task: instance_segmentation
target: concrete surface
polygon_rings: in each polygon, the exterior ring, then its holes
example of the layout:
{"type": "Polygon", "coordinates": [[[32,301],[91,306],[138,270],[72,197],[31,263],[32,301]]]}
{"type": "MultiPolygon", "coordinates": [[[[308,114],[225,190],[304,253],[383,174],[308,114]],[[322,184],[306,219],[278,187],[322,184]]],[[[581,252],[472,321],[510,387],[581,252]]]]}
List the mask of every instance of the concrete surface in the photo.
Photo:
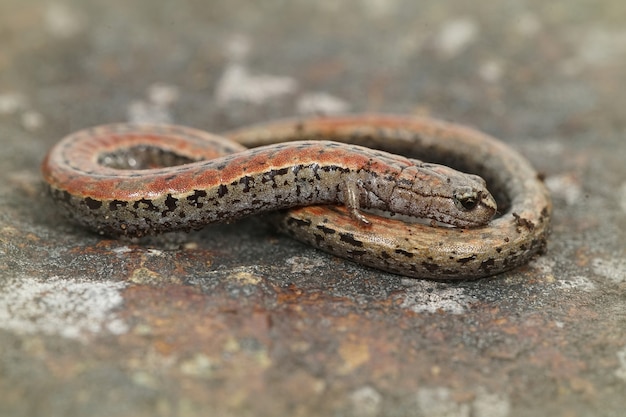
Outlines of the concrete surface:
{"type": "Polygon", "coordinates": [[[414,1],[410,0],[281,1],[227,0],[193,1],[0,0],[0,416],[496,416],[623,416],[626,411],[626,99],[626,2],[615,0],[414,1]],[[99,238],[65,221],[44,196],[38,166],[46,150],[67,133],[86,126],[124,120],[174,122],[214,131],[293,114],[374,111],[431,115],[479,127],[520,149],[545,176],[556,205],[548,253],[520,269],[490,279],[452,284],[407,279],[367,269],[301,245],[275,233],[259,218],[135,244],[99,238]]]}

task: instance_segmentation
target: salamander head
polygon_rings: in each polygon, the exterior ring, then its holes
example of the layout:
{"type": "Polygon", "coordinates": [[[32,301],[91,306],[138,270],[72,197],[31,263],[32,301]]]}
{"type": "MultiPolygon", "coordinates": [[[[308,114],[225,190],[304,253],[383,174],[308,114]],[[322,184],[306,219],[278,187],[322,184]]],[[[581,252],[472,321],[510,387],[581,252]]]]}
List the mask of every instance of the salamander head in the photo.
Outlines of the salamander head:
{"type": "Polygon", "coordinates": [[[460,172],[446,166],[422,163],[422,164],[404,169],[403,176],[408,175],[413,177],[410,185],[396,188],[397,195],[404,194],[405,204],[408,199],[415,199],[406,207],[414,212],[405,214],[432,219],[442,223],[465,228],[484,226],[496,215],[497,207],[496,201],[486,187],[486,182],[479,176],[460,172]]]}

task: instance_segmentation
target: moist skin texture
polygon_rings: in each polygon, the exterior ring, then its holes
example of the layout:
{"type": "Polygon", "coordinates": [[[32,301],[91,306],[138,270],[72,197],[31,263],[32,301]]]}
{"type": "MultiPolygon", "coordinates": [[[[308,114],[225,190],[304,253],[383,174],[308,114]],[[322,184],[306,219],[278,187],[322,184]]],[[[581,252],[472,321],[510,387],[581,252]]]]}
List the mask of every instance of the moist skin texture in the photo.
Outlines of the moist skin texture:
{"type": "Polygon", "coordinates": [[[280,213],[275,217],[282,230],[295,238],[332,253],[366,265],[407,276],[440,279],[467,279],[495,274],[524,263],[544,247],[551,207],[547,192],[528,163],[514,151],[494,139],[472,130],[427,119],[372,115],[333,118],[316,118],[276,122],[249,127],[223,135],[254,149],[246,151],[243,146],[205,132],[177,126],[107,125],[71,134],[50,151],[41,168],[54,200],[75,220],[100,234],[134,236],[177,230],[196,229],[213,222],[227,221],[254,213],[310,205],[280,213]],[[448,164],[485,177],[493,187],[506,211],[490,223],[497,206],[481,177],[461,173],[447,167],[419,161],[418,157],[448,164]],[[395,214],[423,217],[459,227],[447,228],[392,220],[395,214]],[[367,213],[361,209],[376,209],[391,213],[391,219],[367,213]],[[321,204],[338,204],[342,206],[317,206],[321,204]]]}

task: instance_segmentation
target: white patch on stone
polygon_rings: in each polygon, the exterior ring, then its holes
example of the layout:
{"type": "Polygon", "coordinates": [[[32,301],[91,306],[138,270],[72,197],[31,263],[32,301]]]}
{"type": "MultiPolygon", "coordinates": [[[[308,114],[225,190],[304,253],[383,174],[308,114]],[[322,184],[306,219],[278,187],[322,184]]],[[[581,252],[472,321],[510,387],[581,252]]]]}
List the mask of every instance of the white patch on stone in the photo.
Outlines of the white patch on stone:
{"type": "Polygon", "coordinates": [[[11,115],[16,113],[26,108],[27,106],[27,102],[26,98],[23,94],[19,93],[11,92],[5,93],[0,93],[0,115],[11,115]]]}
{"type": "Polygon", "coordinates": [[[557,286],[562,289],[567,290],[578,290],[588,292],[594,291],[596,288],[595,284],[588,278],[583,276],[574,276],[568,279],[560,279],[556,281],[557,286]]]}
{"type": "Polygon", "coordinates": [[[592,66],[608,64],[613,62],[617,62],[623,58],[626,53],[626,29],[610,29],[601,27],[597,27],[589,31],[584,37],[580,45],[578,53],[578,58],[581,62],[592,66]]]}
{"type": "Polygon", "coordinates": [[[508,395],[503,394],[489,393],[483,388],[479,389],[473,402],[472,403],[472,416],[506,417],[510,415],[511,405],[508,395]]]}
{"type": "Polygon", "coordinates": [[[148,100],[135,100],[130,103],[127,109],[127,120],[133,123],[164,123],[168,124],[173,122],[173,116],[170,109],[171,105],[178,101],[179,95],[179,90],[176,86],[160,83],[155,83],[147,87],[146,93],[148,100]]]}
{"type": "Polygon", "coordinates": [[[435,39],[435,44],[443,57],[451,58],[459,54],[477,38],[479,31],[479,27],[476,21],[465,17],[447,21],[440,30],[435,39]]]}
{"type": "Polygon", "coordinates": [[[443,387],[438,387],[434,388],[423,388],[417,391],[417,404],[422,416],[437,417],[470,417],[470,408],[469,404],[460,404],[453,399],[451,391],[447,388],[443,387]]]}
{"type": "Polygon", "coordinates": [[[19,116],[19,120],[23,128],[28,131],[35,131],[43,127],[45,121],[43,116],[41,113],[29,108],[28,101],[25,95],[15,92],[8,92],[4,93],[0,93],[0,116],[5,115],[15,115],[19,116]]]}
{"type": "Polygon", "coordinates": [[[25,110],[21,115],[20,119],[22,127],[26,130],[30,132],[36,131],[42,128],[45,122],[44,118],[42,114],[36,111],[32,110],[25,110]]]}
{"type": "Polygon", "coordinates": [[[84,29],[84,19],[82,15],[78,13],[75,7],[71,7],[62,3],[56,2],[52,2],[47,5],[44,14],[44,26],[49,34],[60,39],[66,39],[77,35],[84,29]]]}
{"type": "Polygon", "coordinates": [[[380,415],[383,397],[380,393],[372,387],[366,385],[352,392],[349,397],[352,408],[353,415],[363,417],[375,417],[380,415]]]}
{"type": "Polygon", "coordinates": [[[117,254],[123,254],[128,253],[133,251],[130,247],[126,246],[120,246],[112,249],[112,253],[113,252],[117,254]]]}
{"type": "Polygon", "coordinates": [[[484,387],[478,387],[476,393],[474,400],[470,403],[462,403],[455,401],[452,391],[445,387],[436,387],[432,388],[422,388],[417,393],[417,406],[423,416],[436,417],[467,417],[474,416],[507,417],[510,415],[511,405],[508,395],[488,392],[484,387]]]}
{"type": "Polygon", "coordinates": [[[556,260],[543,256],[542,257],[536,258],[530,261],[529,265],[540,273],[546,276],[553,276],[554,267],[556,266],[556,260]]]}
{"type": "Polygon", "coordinates": [[[296,105],[298,113],[303,114],[321,114],[326,115],[344,113],[350,110],[350,104],[340,98],[324,92],[311,92],[302,94],[299,98],[296,105]]]}
{"type": "Polygon", "coordinates": [[[106,331],[116,334],[122,334],[128,332],[128,326],[112,311],[122,305],[123,299],[120,291],[127,285],[122,282],[96,282],[85,280],[65,279],[53,277],[43,280],[26,277],[15,277],[0,285],[0,328],[20,334],[33,334],[40,333],[60,336],[72,339],[81,339],[90,334],[96,334],[106,331]]]}
{"type": "Polygon", "coordinates": [[[148,87],[147,91],[147,95],[150,102],[156,104],[154,105],[168,106],[178,101],[180,94],[179,89],[177,86],[161,83],[154,83],[148,87]]]}
{"type": "Polygon", "coordinates": [[[621,62],[626,54],[626,30],[621,28],[617,29],[612,29],[598,26],[590,29],[584,32],[577,33],[580,39],[577,39],[578,51],[571,59],[565,61],[561,66],[561,70],[565,75],[574,76],[579,74],[589,68],[595,68],[610,65],[621,62]]]}
{"type": "Polygon", "coordinates": [[[296,274],[310,274],[317,268],[323,267],[326,263],[323,259],[319,258],[315,258],[300,256],[294,256],[286,259],[285,263],[291,266],[291,273],[296,274]]]}
{"type": "Polygon", "coordinates": [[[606,278],[607,278],[616,283],[620,283],[626,281],[626,259],[617,258],[609,259],[596,258],[592,260],[592,268],[595,273],[606,278]]]}
{"type": "Polygon", "coordinates": [[[146,123],[150,124],[155,123],[172,123],[172,118],[170,112],[166,109],[159,105],[141,100],[137,100],[130,103],[127,109],[127,121],[134,123],[146,123]]]}
{"type": "Polygon", "coordinates": [[[504,68],[502,62],[495,60],[489,60],[482,63],[479,67],[478,71],[480,76],[485,82],[492,83],[496,83],[501,80],[504,73],[504,68]]]}
{"type": "Polygon", "coordinates": [[[545,183],[549,190],[555,195],[563,199],[567,205],[574,205],[579,202],[583,193],[579,180],[572,174],[563,174],[561,175],[551,176],[545,179],[545,183]]]}
{"type": "Polygon", "coordinates": [[[626,346],[624,346],[621,350],[616,353],[618,360],[619,364],[618,368],[614,372],[616,376],[617,377],[623,381],[626,382],[626,346]]]}
{"type": "Polygon", "coordinates": [[[405,308],[417,313],[435,313],[439,311],[443,311],[453,314],[461,314],[465,312],[475,300],[473,297],[466,295],[463,288],[453,287],[446,287],[441,284],[435,284],[427,282],[417,282],[415,285],[405,291],[404,298],[401,304],[401,308],[405,308]]]}
{"type": "Polygon", "coordinates": [[[225,69],[217,84],[215,94],[215,100],[218,105],[223,106],[227,105],[232,102],[241,102],[260,105],[271,99],[291,94],[295,92],[297,88],[297,83],[295,79],[288,77],[278,76],[263,74],[254,75],[250,74],[247,68],[238,63],[230,63],[225,69]]]}

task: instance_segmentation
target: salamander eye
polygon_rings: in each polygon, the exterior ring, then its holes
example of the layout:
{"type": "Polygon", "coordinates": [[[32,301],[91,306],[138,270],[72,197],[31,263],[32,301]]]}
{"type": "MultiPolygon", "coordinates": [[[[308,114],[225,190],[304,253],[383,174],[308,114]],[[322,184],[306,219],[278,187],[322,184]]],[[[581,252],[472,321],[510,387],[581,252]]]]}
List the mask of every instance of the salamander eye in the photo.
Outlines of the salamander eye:
{"type": "Polygon", "coordinates": [[[453,197],[455,206],[459,209],[465,211],[470,211],[476,208],[480,200],[481,196],[481,192],[477,192],[472,190],[458,190],[453,197]]]}

